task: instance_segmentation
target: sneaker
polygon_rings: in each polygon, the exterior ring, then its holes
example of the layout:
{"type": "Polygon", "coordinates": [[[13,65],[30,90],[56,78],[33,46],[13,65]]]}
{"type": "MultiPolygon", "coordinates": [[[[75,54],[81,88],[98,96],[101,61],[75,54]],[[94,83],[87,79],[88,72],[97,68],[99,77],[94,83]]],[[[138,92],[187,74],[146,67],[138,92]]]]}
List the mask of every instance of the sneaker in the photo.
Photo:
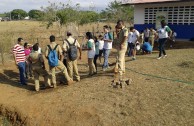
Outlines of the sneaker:
{"type": "Polygon", "coordinates": [[[157,58],[158,60],[162,58],[163,57],[159,57],[157,58]]]}
{"type": "Polygon", "coordinates": [[[167,56],[168,55],[164,55],[163,58],[166,58],[167,56]]]}
{"type": "Polygon", "coordinates": [[[132,60],[136,60],[136,57],[133,57],[132,60]]]}
{"type": "Polygon", "coordinates": [[[106,71],[107,68],[103,68],[103,71],[106,71]]]}
{"type": "Polygon", "coordinates": [[[76,82],[80,82],[80,79],[76,79],[76,82]]]}

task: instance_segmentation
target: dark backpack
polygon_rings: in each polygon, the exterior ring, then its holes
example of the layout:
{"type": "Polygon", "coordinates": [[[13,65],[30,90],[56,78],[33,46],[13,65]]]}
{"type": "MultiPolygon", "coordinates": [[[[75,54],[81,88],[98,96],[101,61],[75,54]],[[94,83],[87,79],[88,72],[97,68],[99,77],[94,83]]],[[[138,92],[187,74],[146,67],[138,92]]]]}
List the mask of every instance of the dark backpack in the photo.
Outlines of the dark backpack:
{"type": "Polygon", "coordinates": [[[58,43],[53,50],[50,45],[47,45],[49,49],[48,60],[49,66],[53,67],[58,66],[58,56],[56,50],[56,49],[58,45],[58,43]]]}
{"type": "Polygon", "coordinates": [[[66,39],[67,42],[69,46],[68,52],[67,52],[70,60],[73,61],[77,59],[77,47],[75,46],[76,40],[77,39],[75,39],[73,44],[69,44],[71,43],[66,39]]]}

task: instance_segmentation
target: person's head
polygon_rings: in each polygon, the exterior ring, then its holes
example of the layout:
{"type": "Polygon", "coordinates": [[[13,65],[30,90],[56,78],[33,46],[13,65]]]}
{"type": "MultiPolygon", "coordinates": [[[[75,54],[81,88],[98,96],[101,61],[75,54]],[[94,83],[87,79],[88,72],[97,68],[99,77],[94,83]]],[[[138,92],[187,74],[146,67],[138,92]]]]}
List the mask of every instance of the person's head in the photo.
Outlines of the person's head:
{"type": "Polygon", "coordinates": [[[36,51],[38,51],[38,47],[39,49],[38,44],[34,44],[33,46],[33,50],[36,51]]]}
{"type": "Polygon", "coordinates": [[[97,40],[99,39],[95,36],[93,37],[95,42],[99,41],[97,40]]]}
{"type": "Polygon", "coordinates": [[[155,30],[151,27],[150,30],[151,31],[155,30]]]}
{"type": "Polygon", "coordinates": [[[68,31],[67,33],[67,37],[72,36],[72,33],[68,31]]]}
{"type": "Polygon", "coordinates": [[[23,45],[23,38],[18,38],[18,44],[23,45]]]}
{"type": "Polygon", "coordinates": [[[148,32],[149,28],[147,26],[145,30],[147,30],[148,32]]]}
{"type": "Polygon", "coordinates": [[[89,39],[93,39],[93,36],[91,32],[86,32],[86,38],[89,39]]]}
{"type": "Polygon", "coordinates": [[[99,37],[99,40],[103,40],[104,39],[102,35],[99,35],[98,39],[99,37]]]}
{"type": "Polygon", "coordinates": [[[124,21],[122,20],[118,20],[117,23],[118,26],[116,26],[120,29],[122,29],[124,26],[124,21]]]}
{"type": "Polygon", "coordinates": [[[109,32],[109,27],[110,26],[107,25],[103,26],[103,28],[105,33],[109,32]]]}
{"type": "Polygon", "coordinates": [[[28,48],[28,43],[26,41],[24,44],[24,48],[28,48]]]}
{"type": "Polygon", "coordinates": [[[130,27],[130,31],[133,32],[134,32],[135,28],[134,30],[134,27],[130,27]]]}
{"type": "Polygon", "coordinates": [[[38,46],[39,46],[39,43],[34,43],[38,46]]]}
{"type": "Polygon", "coordinates": [[[161,23],[162,28],[163,28],[167,25],[166,24],[165,20],[162,20],[161,23]]]}
{"type": "Polygon", "coordinates": [[[50,37],[50,42],[55,42],[55,37],[56,36],[52,35],[50,37]]]}

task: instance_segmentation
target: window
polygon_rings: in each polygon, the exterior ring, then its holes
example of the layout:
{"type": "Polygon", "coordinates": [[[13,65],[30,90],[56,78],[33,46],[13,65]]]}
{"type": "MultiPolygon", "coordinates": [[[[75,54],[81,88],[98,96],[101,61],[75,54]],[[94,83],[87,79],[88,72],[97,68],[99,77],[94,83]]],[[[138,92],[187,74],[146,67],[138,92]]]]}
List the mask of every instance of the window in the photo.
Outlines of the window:
{"type": "Polygon", "coordinates": [[[172,7],[159,7],[145,8],[145,18],[144,20],[145,24],[155,24],[156,20],[156,13],[159,12],[167,12],[168,16],[167,19],[169,24],[189,24],[187,25],[192,24],[194,23],[194,6],[174,6],[176,7],[170,6],[172,7]]]}

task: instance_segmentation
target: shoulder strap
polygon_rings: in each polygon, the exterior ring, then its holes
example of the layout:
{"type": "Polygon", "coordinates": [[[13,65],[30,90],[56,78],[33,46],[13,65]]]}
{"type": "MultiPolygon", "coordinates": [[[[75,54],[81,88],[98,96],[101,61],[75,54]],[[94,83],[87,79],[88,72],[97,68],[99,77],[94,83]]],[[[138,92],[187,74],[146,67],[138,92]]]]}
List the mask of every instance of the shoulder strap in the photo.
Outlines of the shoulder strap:
{"type": "Polygon", "coordinates": [[[47,45],[50,51],[51,50],[52,50],[51,46],[49,45],[47,45]]]}
{"type": "Polygon", "coordinates": [[[76,40],[75,38],[73,45],[75,45],[76,41],[76,40]]]}
{"type": "Polygon", "coordinates": [[[58,44],[57,44],[53,50],[57,50],[56,49],[58,46],[58,44]]]}
{"type": "Polygon", "coordinates": [[[65,39],[69,46],[71,46],[70,42],[66,39],[65,39]]]}

